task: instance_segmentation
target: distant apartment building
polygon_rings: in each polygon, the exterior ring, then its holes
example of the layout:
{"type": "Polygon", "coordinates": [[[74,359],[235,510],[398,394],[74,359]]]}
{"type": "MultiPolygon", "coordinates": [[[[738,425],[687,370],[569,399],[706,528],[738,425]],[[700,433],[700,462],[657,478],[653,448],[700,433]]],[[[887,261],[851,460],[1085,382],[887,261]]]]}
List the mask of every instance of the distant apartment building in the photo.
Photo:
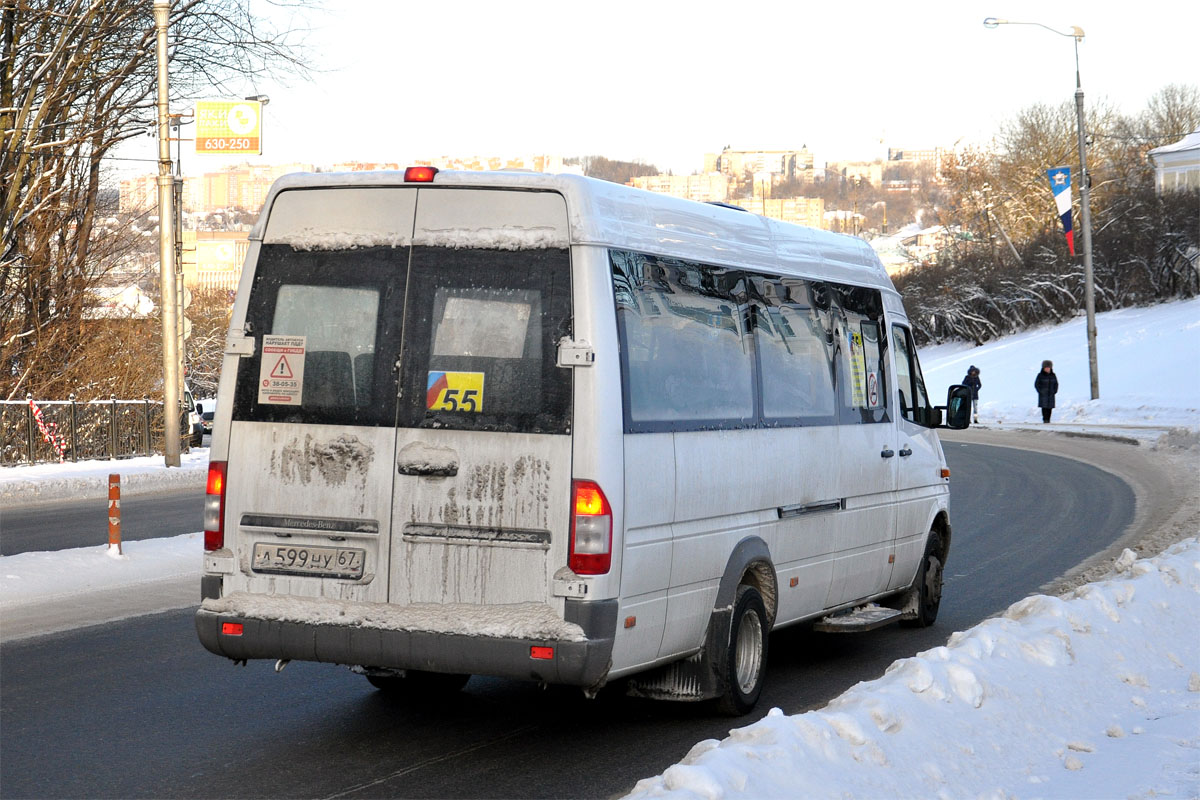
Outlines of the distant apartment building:
{"type": "Polygon", "coordinates": [[[824,179],[828,180],[838,177],[853,181],[857,179],[875,186],[881,186],[883,178],[884,163],[878,161],[871,162],[828,162],[824,172],[824,179]]]}
{"type": "Polygon", "coordinates": [[[785,180],[798,179],[812,181],[815,172],[813,155],[804,147],[797,150],[735,150],[727,147],[719,153],[706,153],[704,157],[704,172],[720,172],[728,176],[739,178],[748,173],[755,174],[769,173],[785,180]]]}
{"type": "MultiPolygon", "coordinates": [[[[185,176],[183,183],[183,208],[189,212],[208,212],[237,207],[256,212],[260,209],[271,184],[282,175],[297,171],[312,172],[312,164],[291,163],[280,165],[254,165],[246,164],[196,176],[185,176]]],[[[120,184],[119,210],[132,213],[152,211],[158,207],[157,176],[152,174],[122,180],[120,184]]]]}
{"type": "Polygon", "coordinates": [[[261,209],[271,185],[281,176],[295,172],[311,172],[315,170],[311,163],[290,163],[279,165],[256,165],[244,164],[217,172],[206,173],[197,179],[199,185],[193,193],[193,205],[189,208],[185,203],[185,210],[207,212],[231,208],[240,208],[256,213],[261,209]]]}
{"type": "MultiPolygon", "coordinates": [[[[157,213],[158,201],[158,176],[154,173],[120,180],[118,206],[120,212],[133,213],[157,213]]],[[[183,185],[183,201],[185,210],[190,210],[196,206],[196,193],[200,178],[184,176],[183,185]]]]}
{"type": "Polygon", "coordinates": [[[885,189],[890,192],[910,191],[920,188],[927,180],[941,181],[944,158],[947,151],[939,147],[929,149],[903,149],[889,148],[885,168],[891,180],[885,183],[885,189]],[[897,170],[892,168],[907,166],[915,169],[909,170],[897,170]]]}
{"type": "Polygon", "coordinates": [[[380,171],[378,170],[393,171],[401,168],[400,164],[393,162],[339,162],[330,166],[327,171],[336,172],[380,171]]]}
{"type": "Polygon", "coordinates": [[[461,157],[441,156],[434,158],[413,160],[409,165],[433,166],[442,169],[481,171],[498,170],[523,170],[535,172],[556,173],[565,171],[563,157],[558,155],[534,154],[530,155],[500,156],[477,156],[461,157]]]}
{"type": "Polygon", "coordinates": [[[195,290],[235,290],[240,279],[241,271],[249,246],[247,231],[192,231],[184,230],[183,235],[183,274],[185,287],[195,290]]]}
{"type": "Polygon", "coordinates": [[[729,199],[730,179],[726,175],[716,172],[694,175],[658,175],[633,177],[629,184],[633,187],[700,202],[725,202],[729,199]]]}
{"type": "MultiPolygon", "coordinates": [[[[260,210],[273,182],[283,175],[294,172],[314,172],[314,165],[309,163],[293,163],[278,165],[252,165],[248,163],[184,179],[184,210],[190,212],[210,212],[233,208],[240,208],[256,213],[260,210]]],[[[564,172],[563,157],[549,155],[526,156],[416,159],[403,165],[393,162],[338,162],[319,171],[346,172],[381,170],[397,170],[411,164],[429,165],[444,169],[479,170],[518,169],[540,172],[564,172]]],[[[119,208],[123,212],[153,212],[157,207],[157,175],[151,174],[122,180],[120,186],[119,208]]]]}
{"type": "Polygon", "coordinates": [[[939,147],[929,149],[906,149],[888,148],[887,158],[889,162],[900,162],[923,163],[932,165],[939,169],[945,151],[939,147]]]}
{"type": "Polygon", "coordinates": [[[739,204],[748,210],[776,220],[817,228],[824,228],[824,200],[820,198],[799,197],[795,198],[759,198],[743,201],[739,204]]]}

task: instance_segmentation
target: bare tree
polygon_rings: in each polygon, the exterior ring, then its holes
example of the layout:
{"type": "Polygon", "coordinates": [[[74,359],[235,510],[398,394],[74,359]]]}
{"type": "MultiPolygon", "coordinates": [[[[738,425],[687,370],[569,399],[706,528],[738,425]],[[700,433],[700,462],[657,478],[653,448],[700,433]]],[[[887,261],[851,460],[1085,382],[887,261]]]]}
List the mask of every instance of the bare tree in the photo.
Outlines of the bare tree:
{"type": "MultiPolygon", "coordinates": [[[[153,118],[155,83],[154,29],[151,4],[142,0],[0,0],[0,310],[0,398],[32,392],[48,397],[63,393],[63,365],[101,350],[90,346],[85,320],[95,286],[123,255],[120,237],[97,236],[96,225],[104,209],[104,159],[122,142],[143,134],[153,118]]],[[[207,89],[222,90],[230,80],[250,80],[281,71],[305,72],[295,49],[295,32],[274,30],[250,12],[250,0],[177,0],[171,12],[173,100],[179,101],[207,89]]]]}
{"type": "MultiPolygon", "coordinates": [[[[1078,257],[1069,257],[1046,179],[1046,168],[1075,164],[1077,142],[1073,107],[1031,106],[1002,128],[991,148],[959,150],[942,165],[950,196],[938,208],[941,221],[973,233],[969,238],[958,238],[936,265],[914,270],[897,278],[920,342],[960,338],[978,343],[1037,324],[1063,321],[1078,312],[1083,298],[1083,271],[1078,257]],[[1001,257],[990,228],[993,223],[1014,238],[1020,259],[1001,257]]],[[[1143,112],[1125,118],[1102,104],[1088,111],[1089,171],[1092,176],[1093,248],[1097,308],[1101,310],[1200,294],[1200,229],[1200,191],[1179,191],[1160,196],[1154,191],[1153,168],[1145,156],[1151,147],[1176,140],[1200,125],[1200,94],[1195,87],[1168,86],[1153,97],[1143,112]]]]}

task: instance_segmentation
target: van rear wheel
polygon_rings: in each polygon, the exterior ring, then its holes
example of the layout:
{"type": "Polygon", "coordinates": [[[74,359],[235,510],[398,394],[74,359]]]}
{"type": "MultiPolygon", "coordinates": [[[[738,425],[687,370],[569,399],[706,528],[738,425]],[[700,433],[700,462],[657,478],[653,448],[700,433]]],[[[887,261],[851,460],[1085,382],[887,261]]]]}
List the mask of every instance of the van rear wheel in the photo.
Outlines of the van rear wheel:
{"type": "Polygon", "coordinates": [[[753,587],[743,585],[739,587],[731,622],[729,649],[726,660],[726,690],[717,703],[723,713],[736,716],[744,715],[753,709],[762,691],[766,669],[768,638],[767,617],[765,605],[759,592],[753,587]]]}
{"type": "Polygon", "coordinates": [[[390,694],[437,695],[450,694],[461,690],[469,680],[471,676],[467,674],[424,672],[426,671],[409,670],[403,675],[365,675],[373,687],[390,694]]]}
{"type": "Polygon", "coordinates": [[[940,534],[935,530],[930,534],[924,555],[913,586],[910,592],[915,595],[916,616],[901,620],[900,624],[905,627],[920,628],[931,626],[937,619],[943,587],[943,570],[941,541],[940,534]]]}

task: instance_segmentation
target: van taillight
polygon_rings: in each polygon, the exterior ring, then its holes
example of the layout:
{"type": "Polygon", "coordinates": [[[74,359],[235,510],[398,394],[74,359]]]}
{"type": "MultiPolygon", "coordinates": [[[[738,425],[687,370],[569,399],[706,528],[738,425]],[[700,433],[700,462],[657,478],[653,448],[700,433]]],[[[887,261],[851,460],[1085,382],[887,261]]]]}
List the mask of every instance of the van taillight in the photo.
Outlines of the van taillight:
{"type": "Polygon", "coordinates": [[[587,575],[606,574],[611,565],[612,525],[612,512],[604,493],[596,482],[576,479],[573,483],[573,495],[571,515],[571,535],[569,545],[569,566],[576,574],[587,575]]]}
{"type": "Polygon", "coordinates": [[[211,461],[209,467],[203,516],[204,524],[204,551],[214,551],[224,547],[224,537],[223,530],[227,461],[211,461]]]}
{"type": "Polygon", "coordinates": [[[405,182],[432,182],[434,177],[439,172],[438,168],[429,166],[411,166],[406,168],[404,178],[405,182]]]}

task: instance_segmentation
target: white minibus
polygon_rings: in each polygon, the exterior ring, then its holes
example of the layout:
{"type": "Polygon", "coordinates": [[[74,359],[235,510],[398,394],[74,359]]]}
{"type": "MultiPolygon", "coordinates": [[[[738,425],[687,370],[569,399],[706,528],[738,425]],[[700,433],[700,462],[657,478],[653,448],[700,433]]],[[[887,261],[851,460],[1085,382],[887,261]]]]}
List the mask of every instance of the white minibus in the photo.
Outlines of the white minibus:
{"type": "Polygon", "coordinates": [[[457,690],[474,674],[578,686],[590,695],[619,678],[637,696],[717,701],[730,714],[750,711],[763,688],[769,632],[801,622],[829,631],[865,630],[892,621],[926,627],[937,615],[950,540],[949,474],[935,428],[968,426],[968,389],[951,386],[945,407],[931,405],[901,300],[871,247],[859,239],[773,221],[739,209],[683,200],[578,176],[506,172],[454,172],[414,166],[403,172],[289,175],[274,183],[251,237],[223,360],[206,497],[202,603],[194,621],[204,647],[230,659],[304,660],[346,665],[389,692],[457,690]]]}

